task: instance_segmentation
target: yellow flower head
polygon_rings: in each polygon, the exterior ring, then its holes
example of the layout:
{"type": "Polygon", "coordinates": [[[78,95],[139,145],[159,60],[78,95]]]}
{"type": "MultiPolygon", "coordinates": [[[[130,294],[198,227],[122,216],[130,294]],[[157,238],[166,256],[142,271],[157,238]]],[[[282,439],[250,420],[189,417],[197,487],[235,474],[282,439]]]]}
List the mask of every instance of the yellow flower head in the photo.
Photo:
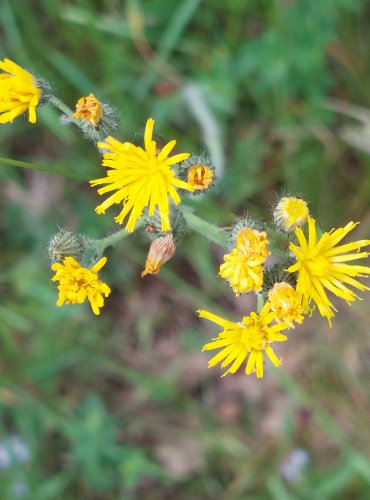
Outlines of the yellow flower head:
{"type": "Polygon", "coordinates": [[[229,253],[224,255],[225,262],[221,265],[219,275],[226,280],[227,280],[234,292],[237,296],[243,293],[247,293],[251,291],[260,291],[263,284],[263,266],[259,263],[261,259],[249,259],[245,253],[237,247],[229,253]]]}
{"type": "Polygon", "coordinates": [[[260,231],[256,229],[252,228],[245,227],[238,232],[237,237],[236,246],[248,257],[248,262],[256,264],[263,264],[267,258],[271,254],[268,250],[268,246],[269,242],[265,231],[260,231]]]}
{"type": "Polygon", "coordinates": [[[98,100],[94,94],[90,93],[90,95],[85,97],[81,97],[76,104],[76,112],[72,115],[76,118],[81,119],[85,121],[95,127],[97,127],[103,113],[102,103],[98,100]]]}
{"type": "Polygon", "coordinates": [[[214,173],[212,169],[207,166],[203,165],[194,165],[189,168],[187,173],[188,177],[188,181],[189,185],[193,187],[195,191],[196,190],[207,190],[213,182],[214,178],[214,173]]]}
{"type": "Polygon", "coordinates": [[[0,124],[4,124],[8,122],[12,122],[16,117],[28,110],[28,116],[29,122],[36,123],[36,109],[42,94],[41,90],[37,85],[35,77],[12,61],[8,59],[0,60],[0,68],[3,72],[0,75],[0,124]]]}
{"type": "Polygon", "coordinates": [[[104,143],[98,143],[99,147],[110,151],[104,154],[103,165],[110,169],[106,177],[90,181],[91,186],[102,185],[107,185],[97,190],[100,195],[114,191],[103,203],[96,208],[96,213],[101,214],[114,204],[123,204],[123,209],[115,219],[117,223],[121,224],[126,216],[130,213],[126,228],[128,232],[132,232],[145,207],[149,207],[149,216],[153,215],[157,206],[161,217],[162,231],[167,231],[171,229],[169,217],[169,195],[175,204],[180,203],[181,199],[177,192],[176,187],[191,191],[194,189],[187,183],[176,178],[171,166],[188,158],[188,153],[177,154],[171,157],[168,156],[176,144],[176,140],[170,141],[158,154],[156,144],[152,138],[154,122],[150,117],[147,121],[144,137],[144,143],[145,149],[136,146],[128,142],[122,143],[112,137],[108,137],[104,143]]]}
{"type": "Polygon", "coordinates": [[[273,212],[274,221],[277,226],[285,231],[290,231],[298,227],[303,225],[306,221],[309,215],[309,211],[307,203],[303,199],[295,197],[283,197],[279,202],[273,212]]]}
{"type": "Polygon", "coordinates": [[[224,328],[213,341],[204,345],[203,350],[212,350],[221,348],[221,351],[210,360],[208,366],[212,367],[221,362],[221,369],[231,365],[223,375],[230,373],[235,373],[240,367],[247,357],[248,359],[245,370],[246,375],[256,372],[257,378],[262,378],[264,373],[264,354],[265,352],[272,362],[277,367],[281,365],[281,360],[278,359],[271,346],[271,342],[281,342],[287,340],[287,337],[280,332],[288,327],[285,323],[271,324],[274,320],[275,314],[270,311],[270,305],[267,301],[259,314],[253,312],[248,316],[244,317],[241,322],[235,323],[224,319],[209,312],[202,310],[197,311],[201,317],[207,319],[224,328]]]}
{"type": "Polygon", "coordinates": [[[141,278],[148,274],[158,274],[162,265],[163,266],[175,254],[176,248],[174,240],[172,233],[169,233],[164,236],[160,236],[152,241],[149,252],[147,258],[144,271],[141,274],[141,278]]]}
{"type": "Polygon", "coordinates": [[[57,304],[58,308],[64,304],[79,304],[89,300],[94,314],[99,315],[100,309],[104,304],[104,296],[108,297],[111,291],[107,285],[98,279],[97,273],[105,265],[107,258],[103,257],[89,269],[82,267],[74,258],[69,256],[64,259],[63,263],[54,263],[51,267],[55,274],[51,280],[60,282],[58,286],[59,294],[57,304]]]}
{"type": "Polygon", "coordinates": [[[272,289],[269,290],[268,295],[271,309],[275,315],[275,320],[278,322],[285,322],[292,328],[294,328],[294,321],[300,324],[303,320],[301,300],[301,297],[291,285],[285,282],[279,282],[274,285],[272,289]]]}
{"type": "Polygon", "coordinates": [[[237,296],[241,293],[247,293],[251,291],[260,291],[263,284],[263,264],[270,253],[267,248],[269,243],[265,231],[261,231],[252,228],[244,227],[238,231],[237,237],[236,246],[232,251],[224,256],[225,263],[221,265],[219,275],[228,281],[234,292],[237,296]]]}
{"type": "Polygon", "coordinates": [[[329,232],[326,232],[317,240],[315,219],[308,217],[308,237],[306,238],[303,232],[299,227],[295,231],[300,246],[290,244],[289,248],[298,262],[288,268],[288,272],[298,272],[297,291],[302,297],[303,314],[307,314],[310,310],[310,304],[312,300],[317,306],[321,315],[328,318],[330,324],[336,310],[326,294],[327,290],[348,302],[354,301],[358,297],[347,285],[362,291],[370,289],[358,281],[353,277],[366,277],[370,271],[370,267],[358,265],[349,265],[347,262],[368,257],[369,252],[360,252],[361,248],[370,245],[370,240],[362,240],[342,245],[338,245],[347,234],[358,225],[350,221],[344,228],[333,229],[329,232]]]}

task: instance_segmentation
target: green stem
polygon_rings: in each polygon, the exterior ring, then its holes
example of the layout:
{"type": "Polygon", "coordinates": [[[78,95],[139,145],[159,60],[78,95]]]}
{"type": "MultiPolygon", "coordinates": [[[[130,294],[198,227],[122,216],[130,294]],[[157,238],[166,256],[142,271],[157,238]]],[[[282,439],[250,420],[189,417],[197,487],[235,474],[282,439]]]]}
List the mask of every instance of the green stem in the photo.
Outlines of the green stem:
{"type": "Polygon", "coordinates": [[[258,294],[257,292],[257,312],[260,313],[264,305],[265,301],[266,298],[264,293],[263,292],[259,292],[258,294]]]}
{"type": "MultiPolygon", "coordinates": [[[[95,249],[98,257],[100,257],[104,252],[106,248],[116,245],[117,243],[125,238],[131,234],[124,228],[110,235],[103,238],[94,240],[90,239],[88,241],[88,246],[95,249]]],[[[136,225],[136,229],[142,227],[144,223],[144,219],[141,219],[136,225]]]]}
{"type": "Polygon", "coordinates": [[[202,235],[206,237],[211,241],[218,244],[226,249],[227,238],[226,234],[223,232],[216,226],[204,220],[192,213],[188,207],[182,206],[179,209],[186,221],[190,228],[202,235]]]}
{"type": "Polygon", "coordinates": [[[73,117],[73,111],[57,97],[54,96],[50,98],[49,103],[56,107],[58,109],[64,114],[68,117],[69,120],[77,126],[77,127],[82,128],[80,120],[77,119],[73,117]]]}
{"type": "Polygon", "coordinates": [[[55,167],[51,167],[37,164],[33,163],[16,160],[5,158],[0,158],[0,164],[17,167],[35,170],[39,171],[71,178],[83,181],[90,180],[85,176],[79,175],[79,174],[68,170],[55,167]]]}

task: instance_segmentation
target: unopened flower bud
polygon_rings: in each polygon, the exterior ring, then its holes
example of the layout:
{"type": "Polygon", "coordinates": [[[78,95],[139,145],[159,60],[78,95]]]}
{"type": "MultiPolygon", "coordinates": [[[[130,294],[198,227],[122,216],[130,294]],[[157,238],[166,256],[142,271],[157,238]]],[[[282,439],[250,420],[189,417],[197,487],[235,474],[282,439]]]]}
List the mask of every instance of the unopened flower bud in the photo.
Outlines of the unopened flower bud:
{"type": "Polygon", "coordinates": [[[198,195],[207,191],[212,187],[216,178],[215,175],[215,168],[208,157],[203,155],[191,155],[188,159],[183,162],[179,168],[179,178],[187,182],[194,190],[191,195],[198,195]]]}
{"type": "Polygon", "coordinates": [[[281,198],[274,210],[273,215],[274,221],[277,227],[287,232],[292,231],[296,228],[302,226],[306,221],[309,215],[309,209],[306,201],[301,198],[289,196],[281,198]]]}
{"type": "Polygon", "coordinates": [[[63,261],[65,257],[72,257],[78,261],[80,261],[85,250],[86,246],[84,237],[79,234],[72,233],[72,232],[62,228],[59,232],[52,237],[49,243],[48,250],[49,256],[52,263],[61,262],[63,261]]]}
{"type": "Polygon", "coordinates": [[[161,236],[153,240],[150,247],[147,258],[144,271],[141,274],[141,278],[148,274],[158,274],[162,265],[163,266],[175,254],[176,248],[174,240],[172,233],[168,233],[164,236],[161,236]]]}

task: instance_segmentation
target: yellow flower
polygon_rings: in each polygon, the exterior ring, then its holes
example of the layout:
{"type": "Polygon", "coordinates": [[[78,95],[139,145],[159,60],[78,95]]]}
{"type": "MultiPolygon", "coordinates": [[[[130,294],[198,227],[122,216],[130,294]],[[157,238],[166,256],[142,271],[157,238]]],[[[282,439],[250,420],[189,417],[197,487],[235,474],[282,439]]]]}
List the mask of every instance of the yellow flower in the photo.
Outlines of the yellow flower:
{"type": "Polygon", "coordinates": [[[76,104],[76,111],[73,115],[75,118],[82,119],[96,128],[102,116],[103,112],[103,108],[101,103],[94,94],[90,93],[89,96],[81,97],[76,104]]]}
{"type": "Polygon", "coordinates": [[[141,274],[141,278],[148,274],[158,274],[162,265],[163,266],[175,254],[176,248],[174,240],[172,233],[169,233],[164,236],[160,236],[152,241],[149,252],[147,258],[144,271],[141,274]]]}
{"type": "Polygon", "coordinates": [[[309,215],[309,210],[306,201],[300,198],[294,197],[283,197],[279,202],[276,207],[273,213],[274,221],[277,226],[285,231],[290,231],[298,227],[303,225],[306,221],[309,215]]]}
{"type": "Polygon", "coordinates": [[[316,304],[321,315],[328,318],[330,324],[336,310],[327,295],[326,290],[349,302],[359,298],[347,285],[362,291],[370,289],[358,281],[353,277],[366,277],[370,271],[370,267],[358,265],[349,265],[347,262],[368,257],[369,252],[360,252],[362,247],[370,245],[370,240],[362,240],[337,246],[342,239],[358,225],[351,221],[343,228],[334,229],[325,233],[317,240],[315,220],[309,216],[308,223],[308,237],[306,238],[302,230],[298,227],[295,232],[300,246],[290,244],[289,249],[295,255],[297,262],[288,268],[288,272],[298,272],[297,287],[297,292],[301,294],[302,298],[303,313],[307,314],[310,310],[310,305],[312,301],[316,304]]]}
{"type": "Polygon", "coordinates": [[[229,253],[224,256],[225,263],[221,265],[219,275],[228,281],[234,292],[237,296],[241,293],[247,293],[251,291],[260,291],[263,284],[263,264],[270,253],[267,248],[269,243],[266,236],[266,232],[255,229],[245,227],[240,230],[237,235],[236,247],[229,253]]]}
{"type": "Polygon", "coordinates": [[[0,62],[0,69],[5,73],[0,73],[0,124],[4,124],[8,122],[12,122],[16,117],[28,110],[28,116],[29,122],[36,123],[36,108],[39,102],[42,91],[37,87],[37,83],[35,77],[12,61],[8,59],[5,59],[0,62]]]}
{"type": "Polygon", "coordinates": [[[188,181],[189,185],[193,187],[195,191],[196,190],[205,190],[209,188],[213,181],[214,177],[214,173],[212,169],[204,165],[193,165],[188,170],[188,181]]]}
{"type": "Polygon", "coordinates": [[[158,154],[156,144],[152,139],[154,121],[151,117],[147,120],[144,138],[145,150],[128,142],[122,143],[109,136],[104,143],[97,143],[100,148],[106,149],[110,152],[104,154],[103,166],[110,168],[106,177],[90,181],[91,186],[102,185],[108,185],[98,190],[100,195],[114,191],[116,192],[95,209],[97,213],[101,214],[114,204],[123,204],[123,209],[115,219],[117,223],[121,224],[126,216],[130,213],[126,228],[128,232],[132,232],[145,207],[149,207],[149,216],[153,215],[157,205],[161,217],[162,231],[167,231],[171,229],[169,218],[169,195],[176,205],[181,201],[175,187],[193,191],[192,187],[187,183],[176,178],[171,166],[188,158],[188,153],[177,154],[171,157],[168,156],[176,144],[176,140],[170,141],[158,154]]]}
{"type": "Polygon", "coordinates": [[[65,258],[62,264],[58,263],[53,264],[51,267],[55,274],[52,278],[52,281],[59,281],[58,289],[59,293],[57,304],[58,308],[64,304],[73,304],[82,303],[89,299],[94,314],[99,315],[100,309],[104,304],[104,300],[103,296],[108,297],[111,291],[107,285],[98,279],[97,273],[105,265],[107,258],[103,257],[89,269],[83,267],[71,256],[65,258]]]}
{"type": "Polygon", "coordinates": [[[259,262],[259,260],[248,259],[244,252],[237,247],[229,253],[224,255],[225,262],[221,265],[219,275],[226,280],[227,280],[234,292],[237,296],[243,293],[247,293],[251,291],[257,291],[261,290],[263,283],[263,267],[259,262]]]}
{"type": "Polygon", "coordinates": [[[279,282],[274,285],[272,289],[269,290],[268,295],[271,308],[275,315],[275,319],[278,323],[282,321],[286,323],[292,328],[294,328],[293,322],[302,323],[304,317],[302,316],[303,311],[301,303],[301,298],[297,291],[289,284],[285,282],[279,282]]]}
{"type": "Polygon", "coordinates": [[[236,245],[248,258],[248,261],[257,264],[263,264],[270,253],[267,248],[269,243],[267,237],[266,232],[246,227],[238,231],[236,245]]]}
{"type": "Polygon", "coordinates": [[[269,357],[273,364],[277,367],[281,365],[281,360],[278,359],[271,346],[272,341],[281,342],[287,340],[287,337],[280,332],[288,327],[285,323],[273,324],[275,314],[270,311],[270,305],[267,301],[259,314],[253,312],[248,316],[244,317],[241,322],[235,323],[224,319],[214,314],[204,310],[198,311],[200,317],[205,318],[222,327],[223,331],[211,342],[204,345],[203,350],[212,350],[221,348],[221,351],[210,360],[208,366],[212,367],[221,362],[221,369],[231,365],[223,375],[230,373],[235,373],[246,359],[248,357],[245,372],[248,375],[255,371],[257,378],[262,378],[264,373],[264,352],[269,357]]]}

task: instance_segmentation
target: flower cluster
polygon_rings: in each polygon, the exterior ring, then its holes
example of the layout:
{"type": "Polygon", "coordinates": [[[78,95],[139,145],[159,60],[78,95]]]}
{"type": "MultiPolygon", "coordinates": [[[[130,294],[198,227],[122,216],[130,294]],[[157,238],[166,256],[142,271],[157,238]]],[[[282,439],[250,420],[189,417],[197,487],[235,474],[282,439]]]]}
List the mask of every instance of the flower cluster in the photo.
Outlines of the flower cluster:
{"type": "Polygon", "coordinates": [[[296,241],[289,244],[290,256],[294,257],[292,264],[286,268],[281,269],[285,275],[290,274],[293,278],[294,286],[286,281],[276,281],[276,264],[270,268],[262,269],[268,255],[266,233],[251,227],[240,228],[238,223],[235,249],[224,257],[225,263],[220,266],[220,276],[228,281],[236,295],[254,290],[258,293],[260,301],[264,304],[259,313],[253,312],[236,324],[204,310],[198,311],[199,315],[223,327],[217,338],[204,346],[204,350],[222,349],[208,362],[211,367],[221,362],[221,369],[231,365],[224,375],[236,372],[246,358],[248,358],[245,370],[246,375],[255,372],[258,378],[263,377],[263,354],[266,354],[275,366],[280,366],[281,362],[272,350],[271,344],[275,341],[286,341],[288,337],[280,332],[294,328],[295,323],[301,324],[305,315],[312,314],[316,307],[321,315],[327,318],[330,324],[336,310],[328,295],[330,293],[350,303],[358,297],[350,287],[362,291],[370,289],[355,278],[366,278],[370,272],[370,267],[359,265],[352,265],[347,262],[368,257],[369,253],[361,249],[370,245],[370,240],[361,240],[345,244],[340,244],[344,237],[358,225],[350,221],[345,227],[326,232],[319,237],[316,222],[309,214],[306,202],[300,198],[284,197],[278,204],[274,212],[274,219],[279,229],[290,232],[293,228],[296,241]],[[267,283],[273,282],[272,288],[263,289],[264,278],[267,283]]]}
{"type": "MultiPolygon", "coordinates": [[[[115,204],[121,209],[114,219],[120,225],[125,224],[125,228],[97,241],[63,228],[51,238],[48,249],[54,273],[52,281],[57,282],[59,294],[57,305],[78,304],[89,301],[94,314],[98,316],[111,290],[97,275],[108,260],[102,256],[107,248],[145,224],[145,233],[152,242],[141,276],[156,275],[167,261],[172,258],[183,235],[192,229],[223,246],[225,242],[220,230],[194,214],[193,209],[182,202],[186,196],[198,196],[209,192],[216,179],[215,167],[208,157],[187,152],[172,154],[177,140],[161,145],[153,138],[154,118],[147,118],[142,146],[118,139],[119,111],[109,104],[102,102],[92,93],[77,100],[74,112],[53,95],[50,84],[36,77],[9,59],[4,59],[0,64],[0,124],[4,124],[27,112],[29,122],[36,123],[36,110],[39,105],[49,103],[62,111],[61,123],[76,125],[86,138],[94,142],[102,157],[103,176],[90,181],[90,186],[97,187],[98,195],[109,195],[95,209],[97,214],[103,214],[115,204]],[[87,268],[82,265],[93,254],[93,262],[87,268]]],[[[237,322],[232,322],[205,310],[198,310],[200,316],[223,328],[213,340],[205,344],[204,350],[219,350],[209,362],[210,367],[220,363],[226,374],[236,372],[246,360],[244,371],[248,375],[254,372],[259,379],[264,375],[265,354],[277,368],[282,363],[272,348],[273,342],[287,342],[288,333],[316,310],[331,323],[337,310],[332,300],[333,295],[350,303],[359,297],[356,292],[370,290],[358,278],[368,278],[370,267],[351,262],[368,257],[370,253],[364,250],[370,243],[368,239],[344,243],[344,238],[358,226],[352,221],[342,228],[323,233],[309,212],[307,201],[298,196],[283,196],[273,210],[273,226],[247,219],[240,220],[230,232],[228,250],[219,269],[219,276],[227,281],[236,296],[252,292],[257,293],[257,309],[237,322]]]]}

